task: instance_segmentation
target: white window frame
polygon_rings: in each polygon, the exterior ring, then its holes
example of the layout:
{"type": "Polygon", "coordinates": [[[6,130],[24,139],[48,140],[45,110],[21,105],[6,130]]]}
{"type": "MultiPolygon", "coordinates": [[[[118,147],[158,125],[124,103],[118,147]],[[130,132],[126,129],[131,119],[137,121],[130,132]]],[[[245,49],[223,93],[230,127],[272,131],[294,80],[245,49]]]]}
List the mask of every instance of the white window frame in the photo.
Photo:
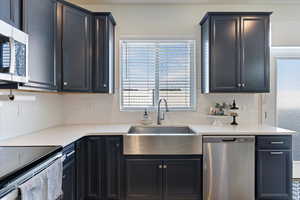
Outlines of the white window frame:
{"type": "Polygon", "coordinates": [[[177,108],[171,107],[170,106],[169,111],[174,112],[172,111],[195,112],[197,111],[197,81],[196,79],[197,73],[196,50],[197,50],[196,45],[197,43],[195,39],[186,38],[182,39],[177,38],[175,39],[150,38],[135,38],[129,37],[127,38],[120,38],[119,43],[119,95],[119,99],[120,111],[126,111],[131,112],[142,111],[146,108],[147,108],[148,111],[154,111],[157,107],[157,101],[154,101],[154,107],[151,108],[147,107],[143,108],[139,107],[135,107],[125,108],[124,109],[122,100],[123,102],[122,92],[123,88],[122,71],[123,73],[122,64],[122,42],[125,41],[130,41],[130,40],[138,42],[170,42],[191,41],[193,44],[193,56],[191,70],[191,91],[192,95],[191,100],[191,107],[189,108],[177,108]]]}

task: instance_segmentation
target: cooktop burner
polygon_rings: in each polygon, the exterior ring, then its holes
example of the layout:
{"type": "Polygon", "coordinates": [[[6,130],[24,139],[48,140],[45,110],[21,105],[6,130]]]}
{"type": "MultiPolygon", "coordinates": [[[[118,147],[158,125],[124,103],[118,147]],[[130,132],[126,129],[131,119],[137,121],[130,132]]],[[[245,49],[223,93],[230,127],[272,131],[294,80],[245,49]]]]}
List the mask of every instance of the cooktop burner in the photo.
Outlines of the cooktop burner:
{"type": "Polygon", "coordinates": [[[0,146],[0,184],[6,179],[12,176],[17,175],[16,173],[19,173],[32,165],[37,164],[39,164],[37,162],[44,160],[42,159],[47,159],[47,158],[55,153],[60,151],[62,148],[58,146],[28,146],[8,147],[0,146]]]}

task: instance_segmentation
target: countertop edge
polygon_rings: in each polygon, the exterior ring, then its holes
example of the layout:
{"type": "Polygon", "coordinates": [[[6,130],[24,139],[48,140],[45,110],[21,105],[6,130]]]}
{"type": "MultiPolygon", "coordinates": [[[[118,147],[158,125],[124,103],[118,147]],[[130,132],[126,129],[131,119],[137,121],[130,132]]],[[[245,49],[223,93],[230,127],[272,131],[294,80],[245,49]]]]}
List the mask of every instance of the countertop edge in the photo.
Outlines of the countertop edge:
{"type": "MultiPolygon", "coordinates": [[[[52,145],[65,147],[72,143],[73,143],[82,138],[88,136],[122,136],[127,135],[129,130],[132,125],[128,124],[118,124],[114,125],[68,125],[58,126],[51,128],[46,129],[33,133],[12,138],[8,139],[0,140],[0,146],[50,146],[52,145]]],[[[204,136],[227,136],[225,135],[239,136],[252,135],[250,136],[267,135],[276,135],[280,136],[287,135],[292,135],[297,132],[276,127],[268,126],[262,125],[264,126],[242,127],[228,127],[230,126],[222,127],[216,127],[209,125],[202,125],[190,124],[189,126],[197,135],[204,136]]]]}

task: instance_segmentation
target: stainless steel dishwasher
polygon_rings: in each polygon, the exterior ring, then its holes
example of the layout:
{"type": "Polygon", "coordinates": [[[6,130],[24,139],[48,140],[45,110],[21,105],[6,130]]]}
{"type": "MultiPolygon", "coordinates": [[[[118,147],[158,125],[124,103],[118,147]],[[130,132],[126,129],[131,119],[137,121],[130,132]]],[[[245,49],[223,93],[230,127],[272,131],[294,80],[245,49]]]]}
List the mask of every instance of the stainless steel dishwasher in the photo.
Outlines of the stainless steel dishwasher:
{"type": "Polygon", "coordinates": [[[255,136],[203,136],[203,157],[204,161],[203,174],[203,180],[204,200],[255,200],[255,136]]]}

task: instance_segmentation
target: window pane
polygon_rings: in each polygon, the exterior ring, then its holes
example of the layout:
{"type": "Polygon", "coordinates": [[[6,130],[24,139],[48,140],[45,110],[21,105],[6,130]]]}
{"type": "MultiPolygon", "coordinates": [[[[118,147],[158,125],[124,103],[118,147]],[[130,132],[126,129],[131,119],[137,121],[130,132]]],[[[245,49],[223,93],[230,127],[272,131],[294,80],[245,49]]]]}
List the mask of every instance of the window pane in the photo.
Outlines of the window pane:
{"type": "Polygon", "coordinates": [[[121,85],[122,89],[121,93],[121,107],[127,109],[136,109],[148,107],[152,108],[156,105],[159,98],[166,98],[171,109],[191,109],[193,106],[193,98],[194,96],[193,83],[194,47],[194,41],[187,40],[183,41],[143,41],[128,40],[124,41],[121,41],[121,55],[122,81],[121,85]]]}
{"type": "Polygon", "coordinates": [[[186,108],[191,106],[191,68],[193,57],[193,51],[191,48],[191,44],[185,42],[181,43],[160,43],[159,46],[159,98],[166,98],[170,107],[186,108]]]}
{"type": "MultiPolygon", "coordinates": [[[[277,105],[278,125],[283,128],[294,130],[300,133],[300,77],[299,79],[300,71],[300,59],[278,59],[277,62],[277,105]]],[[[300,135],[293,135],[293,159],[299,161],[300,161],[300,135]]]]}
{"type": "Polygon", "coordinates": [[[122,101],[123,107],[149,107],[153,106],[154,99],[155,79],[155,44],[151,43],[137,43],[131,42],[131,43],[123,41],[122,44],[122,53],[121,57],[122,69],[122,101]]]}

